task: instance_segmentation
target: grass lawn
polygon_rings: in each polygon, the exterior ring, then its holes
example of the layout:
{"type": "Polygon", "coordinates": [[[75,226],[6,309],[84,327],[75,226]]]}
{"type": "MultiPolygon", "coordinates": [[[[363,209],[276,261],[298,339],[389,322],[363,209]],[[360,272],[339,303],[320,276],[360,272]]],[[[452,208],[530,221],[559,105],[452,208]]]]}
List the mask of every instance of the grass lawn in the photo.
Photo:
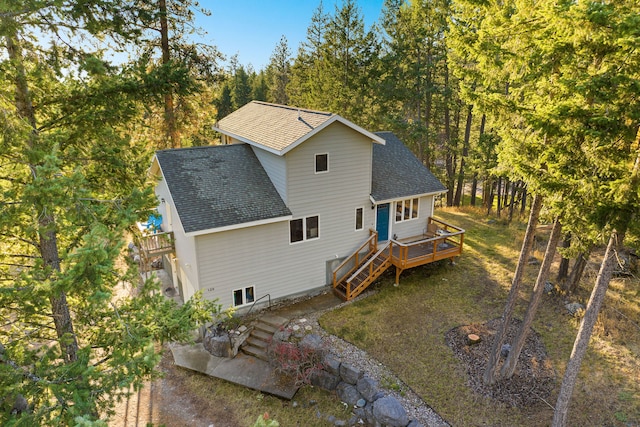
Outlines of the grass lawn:
{"type": "MultiPolygon", "coordinates": [[[[453,265],[443,263],[404,271],[398,288],[393,287],[392,271],[375,286],[377,292],[366,298],[324,315],[319,322],[326,330],[364,349],[387,366],[452,425],[532,426],[549,425],[565,365],[571,351],[579,320],[567,315],[564,306],[565,296],[545,296],[533,327],[541,336],[557,375],[557,386],[551,396],[533,407],[523,408],[508,407],[476,394],[468,387],[464,368],[445,344],[443,335],[454,327],[474,323],[482,323],[501,315],[521,245],[525,224],[515,221],[510,226],[494,220],[490,221],[480,211],[439,209],[437,217],[466,229],[464,253],[453,265]]],[[[640,424],[640,291],[637,279],[616,279],[612,283],[573,396],[568,425],[587,425],[636,426],[640,424]]],[[[528,266],[517,316],[521,319],[537,273],[537,266],[528,266]]],[[[594,282],[594,264],[588,270],[578,295],[572,299],[585,303],[594,282]]],[[[546,242],[546,235],[539,233],[534,256],[541,260],[546,242]]]]}
{"type": "MultiPolygon", "coordinates": [[[[393,287],[394,273],[392,268],[376,285],[369,296],[323,316],[319,321],[325,329],[357,345],[382,362],[451,424],[457,426],[542,426],[550,424],[557,394],[580,320],[567,315],[563,296],[545,296],[533,327],[541,336],[556,373],[557,385],[551,396],[533,407],[521,408],[508,407],[477,395],[468,387],[465,369],[445,344],[445,332],[458,326],[483,322],[501,316],[526,225],[515,220],[509,225],[489,218],[482,212],[470,209],[456,210],[438,209],[437,217],[466,229],[464,254],[451,266],[447,262],[406,271],[401,275],[399,288],[393,287]]],[[[612,281],[573,395],[568,426],[640,426],[640,281],[636,278],[612,281]]],[[[267,412],[283,426],[328,426],[327,414],[348,420],[350,413],[333,394],[313,387],[303,387],[290,402],[220,380],[176,368],[170,370],[171,387],[194,403],[202,420],[223,427],[251,426],[259,415],[267,412]]],[[[588,266],[580,291],[571,300],[586,303],[597,272],[597,259],[588,266]]],[[[537,272],[537,266],[528,266],[517,316],[521,319],[537,272]]],[[[541,260],[546,242],[542,231],[537,237],[535,257],[541,260]]]]}

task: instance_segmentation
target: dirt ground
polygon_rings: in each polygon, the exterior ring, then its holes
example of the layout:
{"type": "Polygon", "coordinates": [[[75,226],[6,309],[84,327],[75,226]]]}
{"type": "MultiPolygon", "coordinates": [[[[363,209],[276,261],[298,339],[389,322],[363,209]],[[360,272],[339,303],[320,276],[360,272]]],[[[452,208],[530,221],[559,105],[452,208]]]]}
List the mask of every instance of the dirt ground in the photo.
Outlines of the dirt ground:
{"type": "MultiPolygon", "coordinates": [[[[451,330],[446,335],[446,343],[453,351],[456,357],[464,364],[469,380],[469,386],[476,392],[484,396],[489,397],[512,406],[530,406],[538,404],[548,398],[555,384],[555,374],[548,359],[544,345],[535,331],[530,330],[519,358],[516,371],[511,379],[499,382],[492,386],[487,386],[483,381],[483,376],[495,333],[501,319],[494,319],[484,324],[462,326],[451,330]],[[469,345],[466,338],[470,334],[477,334],[481,339],[480,343],[473,345],[469,345]]],[[[513,318],[507,332],[507,342],[512,341],[522,321],[513,318]]]]}
{"type": "Polygon", "coordinates": [[[151,383],[146,384],[144,388],[116,407],[116,415],[112,417],[109,423],[109,427],[143,427],[151,423],[156,426],[176,427],[180,426],[201,427],[238,427],[237,422],[229,418],[229,413],[224,407],[218,406],[211,402],[203,402],[201,398],[192,394],[184,380],[189,377],[173,365],[173,358],[169,350],[165,350],[159,369],[164,373],[164,377],[151,383]]]}

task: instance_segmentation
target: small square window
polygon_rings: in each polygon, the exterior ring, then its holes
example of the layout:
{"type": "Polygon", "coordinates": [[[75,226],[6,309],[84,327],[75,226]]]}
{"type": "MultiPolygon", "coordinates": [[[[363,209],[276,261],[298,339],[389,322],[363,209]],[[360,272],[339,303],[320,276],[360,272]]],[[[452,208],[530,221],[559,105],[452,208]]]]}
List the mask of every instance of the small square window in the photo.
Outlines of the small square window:
{"type": "Polygon", "coordinates": [[[327,172],[328,170],[328,154],[316,154],[315,157],[315,172],[318,173],[327,172]]]}
{"type": "Polygon", "coordinates": [[[363,227],[363,209],[361,206],[360,208],[356,208],[355,223],[355,230],[361,230],[363,227]]]}
{"type": "Polygon", "coordinates": [[[298,242],[304,240],[303,227],[303,219],[298,219],[290,221],[290,243],[298,242]]]}
{"type": "Polygon", "coordinates": [[[241,289],[233,290],[233,306],[241,306],[247,304],[253,303],[255,300],[255,290],[254,286],[250,286],[241,289]]]}
{"type": "Polygon", "coordinates": [[[237,290],[234,290],[233,293],[233,305],[236,306],[243,305],[243,290],[241,289],[237,290]]]}
{"type": "Polygon", "coordinates": [[[310,217],[306,218],[306,239],[311,239],[319,237],[319,221],[317,216],[313,216],[315,217],[310,217]]]}

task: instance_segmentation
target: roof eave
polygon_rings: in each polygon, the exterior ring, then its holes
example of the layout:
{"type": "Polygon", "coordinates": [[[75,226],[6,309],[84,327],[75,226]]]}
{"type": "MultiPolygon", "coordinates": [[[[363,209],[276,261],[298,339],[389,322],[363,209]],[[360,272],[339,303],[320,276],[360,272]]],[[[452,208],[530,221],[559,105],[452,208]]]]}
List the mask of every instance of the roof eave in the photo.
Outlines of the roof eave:
{"type": "Polygon", "coordinates": [[[256,226],[269,224],[273,223],[286,221],[290,221],[293,217],[292,215],[287,215],[285,216],[275,217],[262,220],[254,221],[243,223],[230,225],[222,227],[211,228],[207,229],[189,232],[184,233],[186,236],[191,237],[228,231],[256,226]]]}
{"type": "Polygon", "coordinates": [[[226,131],[216,126],[212,126],[214,130],[228,136],[233,138],[239,141],[259,148],[263,150],[280,156],[284,154],[283,151],[281,151],[271,148],[259,143],[228,131],[226,131]]]}
{"type": "Polygon", "coordinates": [[[447,189],[437,191],[418,194],[402,196],[381,200],[376,200],[374,196],[370,194],[370,200],[374,205],[388,203],[409,198],[415,198],[433,196],[442,194],[447,192],[447,189]]]}
{"type": "Polygon", "coordinates": [[[340,116],[334,114],[329,119],[283,149],[280,153],[283,155],[292,150],[333,123],[337,121],[371,139],[375,143],[385,145],[386,141],[382,138],[376,135],[340,116]]]}

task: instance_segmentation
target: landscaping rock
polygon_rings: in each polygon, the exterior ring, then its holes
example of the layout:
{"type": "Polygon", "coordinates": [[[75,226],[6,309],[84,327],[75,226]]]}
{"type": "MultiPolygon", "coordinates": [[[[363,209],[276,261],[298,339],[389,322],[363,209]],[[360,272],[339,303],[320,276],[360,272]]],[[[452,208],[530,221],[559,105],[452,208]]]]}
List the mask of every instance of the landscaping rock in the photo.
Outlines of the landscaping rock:
{"type": "Polygon", "coordinates": [[[215,328],[214,330],[208,329],[203,339],[203,346],[208,352],[214,356],[219,357],[232,357],[232,352],[231,343],[229,337],[226,332],[219,333],[215,328]]]}
{"type": "Polygon", "coordinates": [[[341,379],[349,384],[355,385],[360,378],[365,374],[360,370],[351,365],[346,363],[342,363],[339,370],[341,379]]]}
{"type": "Polygon", "coordinates": [[[336,375],[332,374],[325,370],[318,370],[312,374],[310,380],[312,385],[321,388],[325,390],[331,391],[335,390],[337,386],[340,382],[340,378],[336,375]]]}
{"type": "Polygon", "coordinates": [[[309,351],[315,353],[322,353],[326,350],[322,339],[319,335],[315,334],[309,334],[304,336],[304,338],[300,341],[299,345],[300,349],[304,351],[304,350],[309,351]]]}
{"type": "Polygon", "coordinates": [[[373,402],[376,400],[375,397],[379,390],[379,385],[377,381],[367,376],[364,376],[357,381],[356,386],[359,393],[368,401],[373,402]]]}
{"type": "Polygon", "coordinates": [[[413,420],[406,426],[409,427],[423,427],[425,426],[421,423],[415,420],[413,420]]]}
{"type": "Polygon", "coordinates": [[[546,294],[550,294],[554,291],[555,287],[554,286],[551,282],[547,281],[544,286],[544,293],[546,294]]]}
{"type": "Polygon", "coordinates": [[[334,354],[330,353],[325,355],[323,362],[325,369],[330,373],[339,377],[340,373],[340,366],[341,362],[334,354]]]}
{"type": "Polygon", "coordinates": [[[582,304],[575,302],[573,303],[569,303],[565,305],[565,307],[570,315],[574,316],[580,311],[585,309],[585,308],[582,304]]]}
{"type": "Polygon", "coordinates": [[[397,399],[391,396],[387,396],[376,400],[373,404],[373,415],[380,424],[392,427],[405,427],[409,422],[406,411],[398,401],[397,399]]]}
{"type": "Polygon", "coordinates": [[[362,395],[357,391],[356,387],[350,384],[344,382],[340,382],[336,388],[336,392],[341,401],[345,402],[350,406],[355,406],[358,401],[362,399],[362,395]]]}

